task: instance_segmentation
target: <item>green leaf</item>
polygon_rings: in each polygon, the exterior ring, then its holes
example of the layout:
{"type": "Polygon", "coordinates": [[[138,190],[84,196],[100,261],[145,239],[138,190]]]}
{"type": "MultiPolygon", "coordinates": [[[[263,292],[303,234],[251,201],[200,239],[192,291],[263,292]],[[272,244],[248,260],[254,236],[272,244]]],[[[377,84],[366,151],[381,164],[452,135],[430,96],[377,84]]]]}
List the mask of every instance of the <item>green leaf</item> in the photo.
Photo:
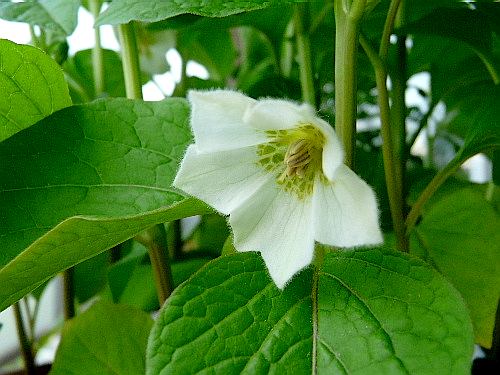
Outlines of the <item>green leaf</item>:
{"type": "Polygon", "coordinates": [[[461,136],[464,140],[463,146],[460,150],[457,159],[461,163],[477,153],[483,152],[500,148],[500,128],[498,125],[498,119],[500,116],[500,108],[498,104],[500,100],[500,86],[489,84],[487,85],[478,85],[466,87],[462,92],[463,94],[453,105],[447,109],[448,115],[439,126],[441,130],[445,129],[449,132],[461,136]]]}
{"type": "Polygon", "coordinates": [[[461,293],[467,303],[473,322],[476,342],[485,347],[491,346],[497,304],[500,297],[500,231],[500,217],[479,191],[467,187],[449,194],[427,209],[415,232],[419,241],[421,256],[431,261],[454,285],[461,293]]]}
{"type": "Polygon", "coordinates": [[[60,109],[71,105],[71,101],[61,68],[47,55],[35,47],[16,44],[7,40],[0,40],[0,89],[2,93],[0,97],[0,142],[19,131],[32,125],[43,118],[60,109]]]}
{"type": "Polygon", "coordinates": [[[75,296],[80,303],[84,303],[101,291],[105,287],[107,278],[107,273],[110,262],[110,256],[109,252],[104,252],[98,255],[76,265],[73,272],[73,281],[75,296]]]}
{"type": "Polygon", "coordinates": [[[77,15],[80,4],[80,0],[39,0],[37,1],[32,1],[17,3],[4,2],[0,3],[0,18],[10,21],[14,21],[27,23],[31,25],[37,25],[43,28],[47,28],[55,31],[62,32],[69,36],[73,32],[77,24],[77,15]]]}
{"type": "Polygon", "coordinates": [[[314,274],[311,266],[302,272],[282,291],[278,290],[270,279],[260,256],[255,253],[243,253],[225,256],[211,262],[175,291],[165,305],[151,332],[147,352],[147,374],[173,373],[282,374],[334,374],[338,373],[379,374],[469,374],[472,349],[472,331],[466,309],[458,293],[433,269],[421,261],[403,254],[380,249],[326,254],[320,273],[314,274]]]}
{"type": "MultiPolygon", "coordinates": [[[[93,74],[92,57],[92,50],[89,49],[78,52],[64,63],[63,68],[67,75],[69,75],[68,79],[71,97],[75,103],[88,102],[95,98],[95,90],[93,74]]],[[[125,97],[125,87],[123,79],[123,74],[122,63],[119,54],[111,50],[103,49],[103,58],[104,80],[103,95],[114,97],[125,97]]]]}
{"type": "Polygon", "coordinates": [[[191,142],[191,134],[187,124],[189,110],[185,99],[173,99],[149,103],[124,99],[108,99],[63,109],[29,128],[0,143],[0,187],[0,246],[3,250],[0,254],[0,311],[55,274],[116,245],[154,224],[206,212],[206,206],[199,201],[187,200],[170,186],[187,144],[191,142]]]}
{"type": "Polygon", "coordinates": [[[83,375],[136,375],[145,373],[145,353],[148,335],[153,323],[152,318],[146,313],[128,306],[99,302],[93,306],[87,311],[66,323],[63,329],[61,342],[51,371],[52,375],[64,374],[83,375]]]}
{"type": "Polygon", "coordinates": [[[187,13],[211,17],[223,17],[238,13],[299,2],[303,2],[306,0],[269,0],[264,2],[259,0],[235,0],[230,2],[223,0],[213,0],[209,2],[202,0],[171,1],[153,0],[114,0],[110,5],[108,9],[99,16],[97,20],[97,25],[110,24],[120,24],[127,23],[132,20],[136,20],[146,22],[153,22],[187,13]]]}

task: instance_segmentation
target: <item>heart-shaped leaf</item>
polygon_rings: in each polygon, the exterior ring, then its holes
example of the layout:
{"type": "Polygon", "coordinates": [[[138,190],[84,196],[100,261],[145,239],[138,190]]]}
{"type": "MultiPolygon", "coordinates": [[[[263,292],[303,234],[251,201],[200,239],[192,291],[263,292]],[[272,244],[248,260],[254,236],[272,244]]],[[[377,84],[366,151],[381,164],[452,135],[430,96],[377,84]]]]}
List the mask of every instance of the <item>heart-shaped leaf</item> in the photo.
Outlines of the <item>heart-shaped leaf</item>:
{"type": "Polygon", "coordinates": [[[211,262],[175,291],[167,301],[151,332],[147,354],[147,374],[229,373],[258,374],[333,374],[338,373],[361,374],[469,374],[472,349],[472,327],[465,307],[457,291],[435,270],[421,261],[404,254],[381,249],[328,253],[318,273],[310,267],[302,272],[281,292],[272,282],[260,257],[255,253],[243,253],[225,256],[211,262]]]}

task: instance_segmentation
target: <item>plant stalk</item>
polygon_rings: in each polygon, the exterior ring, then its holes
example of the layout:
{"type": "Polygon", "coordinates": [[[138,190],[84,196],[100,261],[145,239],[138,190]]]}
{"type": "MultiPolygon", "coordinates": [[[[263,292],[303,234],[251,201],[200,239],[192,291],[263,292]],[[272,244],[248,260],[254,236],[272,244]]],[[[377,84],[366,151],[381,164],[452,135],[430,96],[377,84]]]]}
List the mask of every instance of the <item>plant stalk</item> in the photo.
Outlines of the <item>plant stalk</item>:
{"type": "Polygon", "coordinates": [[[387,84],[387,74],[385,65],[380,57],[365,38],[361,34],[360,42],[372,64],[375,71],[378,96],[378,104],[380,109],[382,144],[382,148],[385,176],[392,220],[398,249],[407,252],[409,246],[405,231],[403,207],[403,197],[401,189],[402,185],[397,182],[396,171],[396,166],[401,165],[400,161],[396,157],[393,148],[393,139],[391,125],[391,117],[387,84]]]}
{"type": "Polygon", "coordinates": [[[142,89],[140,67],[137,43],[133,23],[131,23],[119,25],[119,37],[120,41],[125,84],[127,98],[132,99],[142,99],[142,89]]]}
{"type": "MultiPolygon", "coordinates": [[[[135,239],[143,244],[147,247],[153,269],[158,299],[161,306],[171,293],[173,289],[172,275],[170,265],[167,254],[167,242],[165,228],[161,223],[148,229],[137,235],[135,239]]],[[[127,98],[132,99],[142,99],[142,87],[140,75],[140,67],[137,43],[134,30],[133,23],[119,25],[119,33],[121,46],[125,85],[127,98]]]]}
{"type": "MultiPolygon", "coordinates": [[[[105,91],[104,76],[104,67],[103,50],[101,44],[100,26],[94,26],[94,30],[95,44],[92,51],[93,76],[94,80],[95,96],[98,97],[105,91]]],[[[101,7],[101,0],[89,0],[89,6],[90,10],[94,17],[94,21],[99,16],[101,7]]]]}
{"type": "Polygon", "coordinates": [[[16,302],[13,306],[13,308],[16,324],[18,336],[20,344],[21,353],[23,357],[25,368],[28,375],[36,375],[36,369],[33,351],[32,344],[28,338],[26,334],[21,309],[19,302],[16,302]]]}
{"type": "Polygon", "coordinates": [[[347,9],[345,0],[334,0],[334,6],[336,26],[335,47],[335,104],[336,130],[342,142],[344,149],[344,163],[351,168],[353,167],[354,157],[357,108],[357,85],[356,81],[357,53],[359,34],[359,23],[364,11],[365,1],[354,0],[351,4],[351,8],[347,9]]]}
{"type": "Polygon", "coordinates": [[[154,278],[160,307],[170,295],[173,290],[173,283],[171,270],[168,258],[166,232],[163,225],[159,224],[148,229],[134,238],[148,248],[150,258],[153,269],[154,278]]]}
{"type": "Polygon", "coordinates": [[[75,268],[71,267],[63,272],[63,288],[64,310],[64,316],[65,320],[71,320],[75,315],[75,301],[74,278],[74,269],[75,268]]]}
{"type": "Polygon", "coordinates": [[[297,50],[300,70],[300,78],[303,100],[315,108],[316,108],[316,99],[314,85],[314,80],[310,47],[310,40],[309,35],[306,30],[309,28],[305,24],[305,20],[307,19],[308,11],[308,3],[299,3],[295,5],[294,18],[294,26],[297,46],[297,50]]]}

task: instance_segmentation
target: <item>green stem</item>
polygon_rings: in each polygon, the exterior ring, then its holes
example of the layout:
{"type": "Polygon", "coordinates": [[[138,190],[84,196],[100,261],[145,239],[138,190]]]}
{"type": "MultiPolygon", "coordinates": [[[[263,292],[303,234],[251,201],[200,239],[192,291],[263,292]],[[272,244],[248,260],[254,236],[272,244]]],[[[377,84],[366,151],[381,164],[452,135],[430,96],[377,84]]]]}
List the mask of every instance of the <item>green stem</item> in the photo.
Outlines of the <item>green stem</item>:
{"type": "Polygon", "coordinates": [[[124,73],[126,93],[127,98],[132,99],[142,99],[142,87],[137,43],[132,21],[131,23],[119,25],[119,36],[122,52],[122,60],[124,73]]]}
{"type": "MultiPolygon", "coordinates": [[[[164,225],[158,224],[137,235],[135,239],[143,244],[147,247],[153,270],[159,303],[163,304],[173,290],[173,286],[171,270],[167,254],[167,241],[164,225]]],[[[134,30],[133,23],[119,25],[119,33],[122,50],[122,57],[127,98],[132,99],[142,99],[142,86],[140,76],[140,69],[137,44],[134,30]]]]}
{"type": "Polygon", "coordinates": [[[319,320],[318,313],[319,308],[318,303],[318,294],[319,274],[321,270],[324,259],[325,254],[325,250],[323,246],[318,244],[315,248],[316,252],[314,262],[314,267],[312,285],[311,295],[312,305],[312,323],[313,329],[312,358],[312,374],[317,374],[317,354],[318,334],[319,336],[318,327],[319,320]]]}
{"type": "Polygon", "coordinates": [[[300,71],[300,78],[302,93],[302,97],[304,101],[310,104],[315,108],[316,106],[316,99],[314,85],[314,80],[310,47],[310,41],[309,36],[306,30],[308,29],[305,25],[305,20],[307,19],[308,11],[308,3],[300,3],[295,5],[294,20],[294,24],[296,39],[298,56],[300,71]]]}
{"type": "Polygon", "coordinates": [[[440,186],[444,183],[446,179],[452,175],[457,171],[461,164],[459,159],[462,157],[460,153],[458,153],[453,160],[448,163],[445,168],[444,168],[438,172],[420,195],[416,202],[412,207],[406,219],[406,230],[408,235],[415,225],[418,219],[422,213],[424,206],[432,195],[437,191],[440,186]]]}
{"type": "Polygon", "coordinates": [[[335,51],[335,98],[336,130],[342,142],[345,154],[344,159],[345,164],[352,168],[354,159],[355,133],[356,128],[357,106],[357,86],[356,79],[357,53],[359,33],[359,23],[364,11],[365,1],[358,1],[354,0],[350,9],[346,9],[346,5],[345,0],[334,0],[334,6],[336,26],[335,51]]]}
{"type": "Polygon", "coordinates": [[[408,242],[405,231],[404,222],[403,203],[401,185],[397,183],[396,170],[396,166],[401,164],[396,158],[393,148],[393,140],[391,126],[391,118],[387,85],[387,74],[385,64],[366,39],[361,34],[360,42],[372,64],[375,71],[381,122],[382,148],[385,176],[392,220],[398,248],[403,251],[408,251],[408,242]]]}
{"type": "Polygon", "coordinates": [[[25,366],[26,372],[28,375],[32,375],[36,374],[36,369],[32,345],[26,334],[21,309],[19,302],[16,302],[13,306],[14,313],[20,346],[25,366]]]}
{"type": "Polygon", "coordinates": [[[63,272],[63,287],[64,309],[64,314],[65,320],[71,320],[75,315],[75,301],[74,278],[74,268],[72,267],[63,272]]]}
{"type": "MultiPolygon", "coordinates": [[[[100,27],[98,26],[94,26],[95,45],[92,51],[93,76],[94,78],[95,96],[97,97],[103,93],[105,89],[104,78],[104,69],[103,52],[101,44],[100,27]]],[[[101,7],[101,0],[89,0],[89,8],[95,19],[99,16],[101,7]]]]}
{"type": "Polygon", "coordinates": [[[170,266],[168,261],[166,233],[163,225],[160,224],[150,228],[138,235],[134,238],[148,248],[150,258],[153,269],[153,271],[158,298],[160,305],[164,303],[173,290],[173,284],[170,266]]]}
{"type": "Polygon", "coordinates": [[[487,69],[495,85],[499,85],[500,83],[500,74],[496,69],[494,62],[487,56],[483,53],[478,50],[474,50],[483,63],[487,69]]]}
{"type": "Polygon", "coordinates": [[[294,48],[293,37],[295,33],[294,26],[294,20],[291,20],[288,24],[285,33],[281,55],[280,66],[281,72],[283,76],[289,78],[291,75],[294,57],[294,48]]]}
{"type": "Polygon", "coordinates": [[[380,47],[379,51],[379,55],[383,62],[387,60],[388,49],[390,44],[390,37],[392,33],[396,17],[401,0],[392,0],[389,9],[384,26],[380,47]]]}

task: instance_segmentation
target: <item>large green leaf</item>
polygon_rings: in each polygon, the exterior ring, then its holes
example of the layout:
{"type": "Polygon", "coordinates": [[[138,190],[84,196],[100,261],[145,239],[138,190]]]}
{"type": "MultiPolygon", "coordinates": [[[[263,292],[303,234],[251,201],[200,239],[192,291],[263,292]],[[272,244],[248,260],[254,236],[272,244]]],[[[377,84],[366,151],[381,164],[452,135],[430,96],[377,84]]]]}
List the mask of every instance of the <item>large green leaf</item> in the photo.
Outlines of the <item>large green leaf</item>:
{"type": "Polygon", "coordinates": [[[402,254],[379,249],[328,253],[319,273],[315,274],[311,267],[303,271],[282,291],[278,290],[270,279],[259,255],[252,253],[228,255],[210,263],[175,291],[168,300],[152,330],[147,350],[147,374],[188,374],[192,373],[259,374],[469,374],[472,349],[472,330],[466,309],[458,293],[433,269],[421,261],[402,254]]]}
{"type": "Polygon", "coordinates": [[[476,342],[486,347],[491,346],[497,304],[500,297],[500,216],[486,200],[480,192],[471,188],[459,190],[446,196],[430,207],[426,211],[421,222],[415,232],[419,241],[420,246],[415,249],[423,257],[431,261],[454,285],[461,293],[468,306],[474,326],[476,342]]]}
{"type": "Polygon", "coordinates": [[[187,200],[170,186],[185,148],[192,138],[187,124],[188,106],[184,99],[172,99],[151,103],[121,99],[109,99],[64,109],[0,143],[0,239],[0,285],[0,311],[56,273],[95,255],[133,236],[142,230],[154,224],[196,214],[207,209],[202,203],[187,200]]]}
{"type": "Polygon", "coordinates": [[[24,22],[32,25],[36,25],[69,35],[73,32],[77,24],[77,15],[80,4],[80,0],[36,0],[38,1],[18,2],[14,3],[8,2],[4,2],[0,3],[0,18],[11,21],[24,22]]]}
{"type": "Polygon", "coordinates": [[[59,374],[64,375],[134,375],[143,374],[145,370],[145,354],[148,335],[153,323],[152,318],[146,313],[128,306],[99,302],[93,306],[87,311],[65,324],[62,334],[62,338],[50,374],[55,375],[59,374]]]}
{"type": "Polygon", "coordinates": [[[223,0],[213,0],[208,2],[203,0],[168,1],[156,0],[114,0],[110,5],[108,9],[99,16],[97,20],[97,25],[110,24],[120,24],[135,20],[147,22],[153,22],[169,18],[178,15],[188,13],[211,17],[222,17],[243,12],[299,2],[303,2],[306,0],[269,0],[265,1],[257,0],[235,0],[230,2],[223,0]]]}
{"type": "Polygon", "coordinates": [[[23,129],[32,125],[43,118],[60,109],[71,105],[71,100],[68,93],[68,89],[61,69],[54,60],[37,48],[25,45],[19,45],[9,41],[0,39],[0,89],[1,93],[0,98],[0,142],[23,129]]]}

